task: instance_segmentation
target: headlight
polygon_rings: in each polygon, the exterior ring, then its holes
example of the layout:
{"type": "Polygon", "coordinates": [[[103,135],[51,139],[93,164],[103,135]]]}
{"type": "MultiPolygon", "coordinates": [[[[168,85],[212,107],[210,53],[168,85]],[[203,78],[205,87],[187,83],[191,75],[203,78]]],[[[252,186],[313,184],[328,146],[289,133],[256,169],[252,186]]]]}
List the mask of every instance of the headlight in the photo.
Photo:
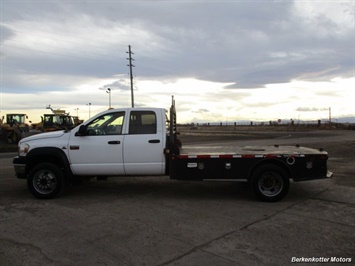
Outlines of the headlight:
{"type": "Polygon", "coordinates": [[[19,156],[26,156],[29,151],[30,147],[27,143],[21,143],[19,146],[19,156]]]}

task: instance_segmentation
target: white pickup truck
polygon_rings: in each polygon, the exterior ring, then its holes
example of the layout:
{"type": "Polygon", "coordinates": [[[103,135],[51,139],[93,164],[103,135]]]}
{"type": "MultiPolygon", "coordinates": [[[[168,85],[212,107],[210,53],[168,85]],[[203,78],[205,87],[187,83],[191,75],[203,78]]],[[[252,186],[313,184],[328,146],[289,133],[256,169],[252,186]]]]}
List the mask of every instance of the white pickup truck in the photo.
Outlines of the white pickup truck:
{"type": "Polygon", "coordinates": [[[66,185],[84,178],[96,177],[104,179],[110,176],[135,175],[170,175],[171,179],[195,181],[247,181],[256,197],[264,201],[278,201],[288,193],[290,177],[295,181],[328,178],[333,174],[327,170],[328,153],[324,151],[297,146],[268,146],[246,147],[214,147],[209,150],[205,148],[196,146],[184,150],[177,136],[175,103],[173,99],[168,118],[166,109],[158,108],[133,108],[111,109],[98,114],[72,130],[60,131],[35,135],[22,139],[19,143],[19,154],[12,160],[17,178],[27,179],[28,188],[37,198],[52,198],[57,196],[62,192],[66,185]]]}

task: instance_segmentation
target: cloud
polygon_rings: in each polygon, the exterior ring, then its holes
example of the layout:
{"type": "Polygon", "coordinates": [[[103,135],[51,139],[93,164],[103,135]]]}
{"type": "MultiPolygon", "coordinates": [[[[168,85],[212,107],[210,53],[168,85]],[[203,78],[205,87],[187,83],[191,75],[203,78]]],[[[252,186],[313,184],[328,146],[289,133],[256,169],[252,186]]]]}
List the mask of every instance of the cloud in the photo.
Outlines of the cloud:
{"type": "Polygon", "coordinates": [[[295,110],[297,111],[304,112],[316,112],[329,110],[329,108],[325,108],[309,107],[299,107],[295,110]]]}
{"type": "Polygon", "coordinates": [[[192,112],[196,113],[206,113],[211,112],[207,109],[199,109],[192,112]]]}
{"type": "MultiPolygon", "coordinates": [[[[292,101],[301,101],[306,95],[317,96],[317,100],[325,99],[327,107],[329,97],[336,95],[338,102],[345,98],[343,88],[320,90],[319,86],[332,83],[335,78],[346,80],[354,76],[353,42],[354,38],[354,9],[351,1],[324,2],[310,1],[264,1],[106,1],[102,2],[88,1],[20,1],[7,1],[2,3],[1,40],[2,93],[19,95],[23,93],[35,95],[48,92],[65,92],[80,93],[82,102],[89,102],[91,95],[99,94],[104,104],[107,100],[100,90],[112,89],[129,98],[127,46],[131,45],[135,60],[133,69],[135,88],[142,105],[162,104],[157,100],[175,93],[184,99],[183,110],[209,110],[207,104],[213,106],[219,101],[237,111],[246,109],[250,106],[271,109],[276,97],[279,103],[289,103],[294,111],[298,106],[309,106],[301,103],[296,105],[292,101]],[[297,81],[310,81],[306,88],[299,88],[296,94],[290,87],[297,81]],[[165,84],[163,89],[155,90],[153,86],[146,89],[146,80],[165,84]],[[283,86],[282,97],[271,95],[271,87],[283,86]],[[205,106],[195,103],[205,101],[205,106]],[[214,84],[212,89],[208,84],[214,84]]],[[[11,102],[3,101],[2,107],[11,102]]]]}
{"type": "Polygon", "coordinates": [[[20,19],[7,22],[8,15],[4,16],[4,22],[16,33],[16,37],[5,43],[5,53],[12,48],[17,50],[18,55],[15,59],[21,60],[24,68],[32,68],[41,72],[45,70],[52,73],[70,72],[74,75],[92,75],[99,77],[113,75],[115,66],[122,65],[120,70],[126,65],[125,52],[130,43],[136,55],[137,74],[144,77],[181,76],[221,82],[235,82],[230,88],[259,88],[271,83],[280,83],[290,81],[296,77],[309,78],[308,71],[312,69],[318,79],[324,79],[345,73],[344,67],[352,68],[347,56],[335,48],[346,43],[352,38],[343,33],[351,33],[352,28],[342,21],[338,23],[339,13],[343,14],[347,23],[351,15],[348,11],[334,13],[330,10],[343,8],[342,3],[327,5],[310,17],[303,14],[313,14],[316,10],[313,5],[288,2],[221,2],[143,2],[108,2],[103,5],[93,2],[86,3],[76,2],[24,3],[19,10],[8,2],[5,6],[18,14],[20,19]],[[335,59],[338,66],[342,66],[340,71],[326,72],[325,70],[333,68],[335,59]],[[40,59],[33,63],[32,56],[36,56],[40,59]],[[318,33],[328,29],[328,34],[318,33]],[[21,9],[28,12],[19,14],[21,9]],[[41,9],[41,17],[36,6],[41,9]],[[324,60],[326,56],[333,60],[324,60]]]}
{"type": "Polygon", "coordinates": [[[107,90],[109,87],[112,90],[126,91],[131,89],[130,86],[129,80],[122,78],[119,79],[114,81],[108,84],[106,84],[99,88],[99,90],[107,90]]]}

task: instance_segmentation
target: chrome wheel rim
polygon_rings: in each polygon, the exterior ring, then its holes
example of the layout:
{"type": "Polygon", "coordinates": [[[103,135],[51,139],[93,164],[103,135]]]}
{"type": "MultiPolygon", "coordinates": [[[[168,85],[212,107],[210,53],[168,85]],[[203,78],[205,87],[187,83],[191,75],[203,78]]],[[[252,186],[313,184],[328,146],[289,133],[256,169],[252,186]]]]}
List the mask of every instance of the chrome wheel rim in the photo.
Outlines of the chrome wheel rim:
{"type": "Polygon", "coordinates": [[[275,172],[268,172],[263,174],[259,180],[258,185],[259,191],[264,195],[268,197],[273,197],[277,195],[282,191],[283,187],[283,181],[282,176],[275,172]]]}
{"type": "Polygon", "coordinates": [[[33,181],[33,186],[38,193],[43,194],[48,194],[54,191],[57,185],[57,179],[54,173],[48,170],[44,170],[39,172],[34,176],[33,181]]]}

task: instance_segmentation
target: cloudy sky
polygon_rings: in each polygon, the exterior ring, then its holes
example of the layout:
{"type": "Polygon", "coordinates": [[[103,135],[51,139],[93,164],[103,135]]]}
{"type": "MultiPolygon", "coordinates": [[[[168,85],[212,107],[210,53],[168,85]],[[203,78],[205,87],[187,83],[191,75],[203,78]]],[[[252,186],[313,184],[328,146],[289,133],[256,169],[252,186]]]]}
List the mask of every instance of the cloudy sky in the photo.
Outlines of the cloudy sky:
{"type": "Polygon", "coordinates": [[[175,95],[179,122],[185,122],[255,120],[313,120],[328,118],[330,107],[334,118],[355,117],[355,1],[268,0],[163,1],[31,1],[1,0],[1,87],[0,104],[1,116],[11,112],[27,113],[33,122],[39,121],[41,114],[49,112],[45,108],[49,103],[54,109],[61,108],[84,119],[89,118],[89,108],[86,104],[91,103],[91,115],[108,108],[109,97],[105,90],[111,87],[112,107],[126,107],[131,105],[127,51],[130,44],[134,55],[134,94],[136,107],[169,107],[171,95],[175,95]]]}

